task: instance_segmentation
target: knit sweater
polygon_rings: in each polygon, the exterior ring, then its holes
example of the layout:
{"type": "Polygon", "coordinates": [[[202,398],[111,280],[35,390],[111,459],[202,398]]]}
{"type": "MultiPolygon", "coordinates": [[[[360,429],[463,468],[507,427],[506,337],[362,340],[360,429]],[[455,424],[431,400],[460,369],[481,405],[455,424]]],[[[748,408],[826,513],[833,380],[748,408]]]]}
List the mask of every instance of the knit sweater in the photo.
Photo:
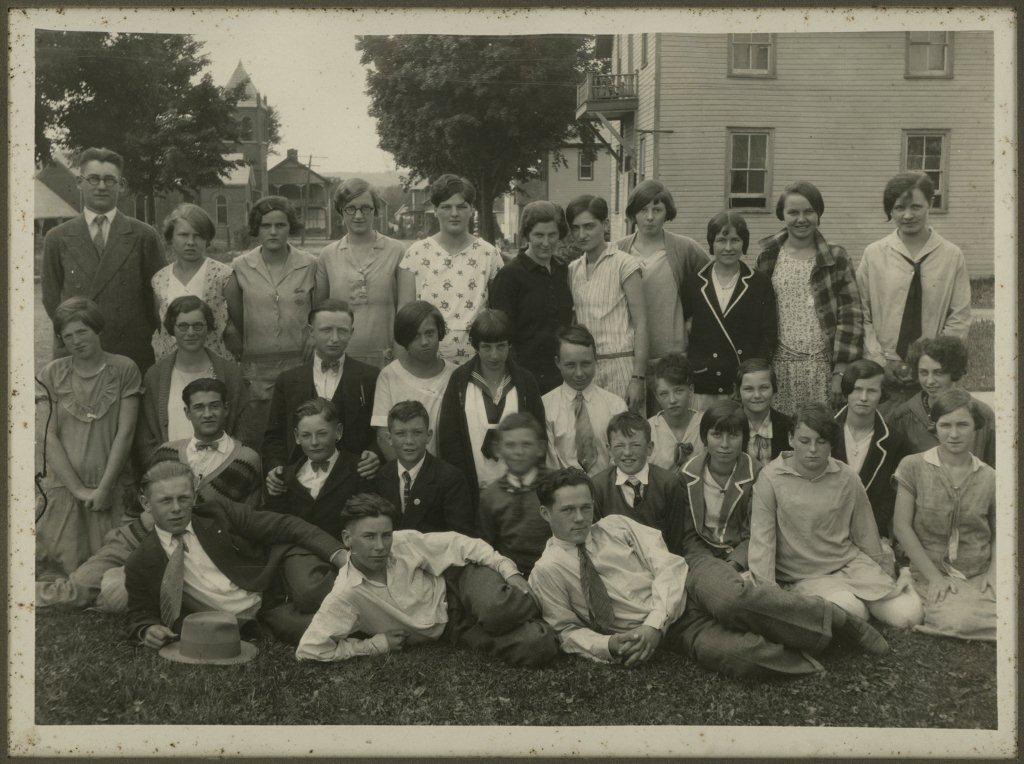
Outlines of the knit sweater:
{"type": "MultiPolygon", "coordinates": [[[[255,507],[260,499],[263,482],[260,457],[255,451],[235,440],[233,448],[220,466],[209,474],[202,477],[196,487],[197,503],[229,501],[255,507]]],[[[161,444],[152,452],[151,465],[166,461],[177,461],[187,465],[186,448],[191,439],[182,439],[161,444]]]]}
{"type": "Polygon", "coordinates": [[[528,576],[551,535],[549,524],[540,516],[536,487],[543,475],[542,470],[530,486],[517,487],[510,484],[506,475],[485,488],[481,493],[478,515],[481,538],[488,542],[502,555],[514,561],[518,569],[524,576],[528,576]]]}

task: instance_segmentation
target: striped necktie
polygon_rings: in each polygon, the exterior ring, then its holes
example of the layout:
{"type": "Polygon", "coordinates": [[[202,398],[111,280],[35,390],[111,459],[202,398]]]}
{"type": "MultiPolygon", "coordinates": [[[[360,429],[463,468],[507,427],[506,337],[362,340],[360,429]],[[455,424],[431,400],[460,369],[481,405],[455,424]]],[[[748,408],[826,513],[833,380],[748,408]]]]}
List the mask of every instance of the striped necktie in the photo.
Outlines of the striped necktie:
{"type": "Polygon", "coordinates": [[[574,401],[575,429],[575,444],[577,460],[584,471],[589,473],[596,463],[598,458],[595,434],[589,415],[585,399],[582,392],[577,392],[574,401]]]}
{"type": "Polygon", "coordinates": [[[180,615],[184,580],[184,561],[187,548],[184,540],[185,532],[172,535],[172,543],[177,544],[170,555],[161,581],[160,592],[160,608],[161,618],[164,625],[171,629],[180,615]]]}
{"type": "Polygon", "coordinates": [[[403,486],[402,503],[402,509],[405,513],[411,505],[411,490],[412,482],[410,473],[407,470],[402,473],[403,486]]]}
{"type": "Polygon", "coordinates": [[[98,215],[94,220],[95,234],[91,237],[98,254],[102,255],[104,251],[106,242],[105,238],[104,229],[107,219],[105,215],[98,215]]]}
{"type": "Polygon", "coordinates": [[[580,568],[580,576],[584,597],[588,607],[590,624],[593,630],[603,634],[613,634],[614,615],[611,600],[606,587],[587,552],[584,543],[577,546],[580,568]]]}
{"type": "Polygon", "coordinates": [[[626,479],[626,484],[631,490],[631,502],[630,506],[635,509],[643,499],[643,485],[636,477],[631,477],[626,479]]]}

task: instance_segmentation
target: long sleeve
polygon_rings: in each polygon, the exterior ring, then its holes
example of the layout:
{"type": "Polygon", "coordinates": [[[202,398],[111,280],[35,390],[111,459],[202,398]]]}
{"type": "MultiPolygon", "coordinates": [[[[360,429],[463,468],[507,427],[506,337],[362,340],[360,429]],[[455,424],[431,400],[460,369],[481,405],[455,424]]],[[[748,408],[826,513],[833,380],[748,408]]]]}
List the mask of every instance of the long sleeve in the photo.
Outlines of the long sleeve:
{"type": "Polygon", "coordinates": [[[626,525],[624,540],[638,555],[654,576],[652,587],[652,609],[643,624],[663,631],[683,614],[686,602],[685,582],[689,567],[684,558],[669,551],[660,531],[624,517],[626,525]]]}
{"type": "Polygon", "coordinates": [[[488,308],[503,311],[515,324],[517,300],[515,279],[507,269],[505,265],[498,273],[490,285],[488,295],[488,308]]]}
{"type": "Polygon", "coordinates": [[[50,230],[44,238],[41,287],[43,304],[48,316],[52,317],[61,300],[64,277],[63,267],[60,256],[60,244],[57,230],[50,230]]]}
{"type": "Polygon", "coordinates": [[[134,436],[134,451],[139,469],[144,471],[148,467],[150,458],[153,452],[164,440],[161,436],[157,402],[160,398],[158,365],[154,365],[147,370],[143,382],[144,393],[139,408],[134,436]]]}
{"type": "Polygon", "coordinates": [[[144,304],[147,308],[147,314],[154,330],[159,329],[160,322],[152,287],[152,279],[155,274],[167,265],[163,253],[163,246],[159,236],[151,227],[147,226],[142,238],[142,258],[141,262],[142,292],[144,304]]]}
{"type": "Polygon", "coordinates": [[[971,291],[969,275],[963,254],[957,249],[958,258],[949,308],[941,333],[962,338],[967,338],[971,323],[971,291]]]}
{"type": "Polygon", "coordinates": [[[328,561],[342,548],[342,544],[329,534],[300,518],[271,511],[251,510],[247,505],[223,503],[222,508],[234,527],[245,537],[265,544],[288,543],[298,544],[328,561]]]}
{"type": "Polygon", "coordinates": [[[854,273],[851,268],[846,254],[844,250],[836,259],[836,277],[834,283],[836,293],[834,297],[836,306],[836,331],[833,351],[833,364],[853,362],[862,356],[863,348],[863,315],[860,297],[854,273]]]}
{"type": "Polygon", "coordinates": [[[850,536],[853,543],[891,575],[894,571],[886,569],[887,562],[882,549],[879,533],[869,499],[865,490],[856,476],[850,471],[851,478],[848,482],[844,492],[846,501],[852,501],[853,505],[850,530],[850,536]]]}
{"type": "Polygon", "coordinates": [[[876,245],[872,244],[865,251],[856,272],[856,280],[862,308],[864,333],[864,357],[874,361],[884,366],[886,359],[885,353],[877,336],[873,321],[871,299],[871,273],[872,251],[876,245]]]}
{"type": "Polygon", "coordinates": [[[767,282],[763,294],[760,319],[760,345],[759,356],[770,362],[773,358],[778,339],[778,319],[776,298],[774,290],[770,282],[767,282]]]}
{"type": "Polygon", "coordinates": [[[303,635],[295,653],[297,660],[313,660],[327,662],[334,662],[346,660],[356,657],[382,654],[390,651],[385,634],[377,634],[368,639],[353,638],[349,636],[355,630],[358,619],[358,611],[344,598],[344,592],[339,593],[332,590],[325,599],[303,635]]]}
{"type": "Polygon", "coordinates": [[[439,576],[448,568],[473,563],[490,568],[507,580],[519,573],[515,563],[498,553],[487,542],[455,532],[441,532],[421,534],[409,531],[411,544],[416,546],[421,556],[421,564],[431,574],[439,576]]]}
{"type": "Polygon", "coordinates": [[[146,544],[136,549],[125,563],[125,586],[127,594],[127,637],[137,639],[145,628],[161,622],[159,606],[159,579],[151,580],[151,576],[146,576],[145,555],[146,544]]]}
{"type": "Polygon", "coordinates": [[[544,620],[558,634],[561,646],[564,652],[583,656],[595,661],[609,663],[613,661],[609,648],[610,636],[597,633],[582,623],[574,611],[569,607],[570,595],[566,588],[566,582],[560,580],[556,571],[537,565],[531,574],[529,583],[540,604],[544,620]]]}
{"type": "Polygon", "coordinates": [[[752,500],[750,528],[750,538],[748,546],[748,567],[756,582],[775,585],[776,581],[777,502],[772,484],[763,473],[755,483],[752,500]]]}

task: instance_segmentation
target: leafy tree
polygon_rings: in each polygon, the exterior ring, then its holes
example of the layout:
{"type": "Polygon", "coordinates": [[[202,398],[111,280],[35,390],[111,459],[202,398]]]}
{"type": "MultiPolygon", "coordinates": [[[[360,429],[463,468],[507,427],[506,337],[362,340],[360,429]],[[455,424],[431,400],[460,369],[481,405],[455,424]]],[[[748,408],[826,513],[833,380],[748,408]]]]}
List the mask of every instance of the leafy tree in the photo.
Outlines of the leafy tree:
{"type": "Polygon", "coordinates": [[[209,74],[201,74],[209,60],[201,54],[201,44],[189,35],[159,34],[71,32],[40,30],[36,34],[36,105],[35,150],[37,161],[46,162],[56,149],[74,153],[92,145],[114,149],[125,158],[125,175],[133,190],[148,195],[151,204],[154,195],[178,190],[188,199],[199,187],[217,186],[239,162],[224,159],[225,149],[239,138],[234,109],[244,86],[228,92],[214,84],[209,74]]]}
{"type": "Polygon", "coordinates": [[[559,145],[576,136],[589,145],[592,135],[575,124],[576,87],[590,67],[592,38],[576,35],[496,36],[399,35],[401,36],[358,36],[356,46],[368,68],[367,81],[371,104],[370,115],[376,118],[380,147],[393,155],[398,164],[411,170],[411,180],[434,178],[447,171],[468,177],[477,188],[482,237],[493,242],[495,237],[493,202],[515,182],[532,179],[550,151],[560,156],[559,145]]]}

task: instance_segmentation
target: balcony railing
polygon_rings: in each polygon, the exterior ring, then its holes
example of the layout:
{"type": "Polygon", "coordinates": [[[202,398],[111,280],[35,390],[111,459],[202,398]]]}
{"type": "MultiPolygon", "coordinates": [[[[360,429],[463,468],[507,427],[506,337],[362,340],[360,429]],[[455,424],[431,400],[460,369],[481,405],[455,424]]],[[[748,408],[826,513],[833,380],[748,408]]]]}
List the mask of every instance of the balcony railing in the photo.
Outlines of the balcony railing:
{"type": "Polygon", "coordinates": [[[577,90],[577,115],[581,116],[587,111],[598,111],[609,116],[635,110],[637,106],[638,90],[636,73],[629,74],[589,74],[577,90]]]}

